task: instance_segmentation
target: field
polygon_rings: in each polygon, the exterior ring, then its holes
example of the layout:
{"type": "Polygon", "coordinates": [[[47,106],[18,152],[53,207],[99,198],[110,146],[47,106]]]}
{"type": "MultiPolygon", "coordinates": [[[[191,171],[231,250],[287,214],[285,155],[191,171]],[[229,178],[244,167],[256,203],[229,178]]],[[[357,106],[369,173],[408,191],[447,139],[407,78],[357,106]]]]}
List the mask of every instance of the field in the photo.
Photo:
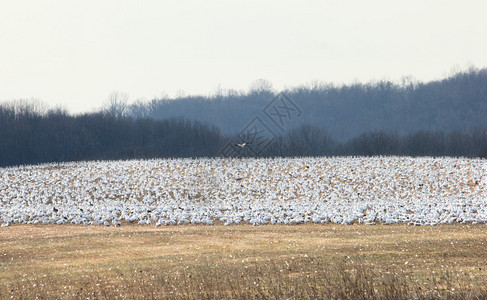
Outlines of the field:
{"type": "Polygon", "coordinates": [[[487,164],[485,160],[454,158],[357,157],[353,158],[242,159],[200,159],[92,162],[0,168],[0,299],[11,298],[249,298],[299,299],[306,298],[356,299],[440,298],[463,299],[487,298],[487,226],[487,164]]]}
{"type": "Polygon", "coordinates": [[[433,298],[437,297],[468,298],[487,295],[487,233],[485,225],[408,226],[404,225],[380,226],[353,225],[347,226],[307,224],[292,226],[192,226],[161,227],[129,225],[120,227],[65,225],[15,225],[0,231],[0,298],[71,298],[275,298],[279,299],[324,297],[329,298],[433,298]]]}

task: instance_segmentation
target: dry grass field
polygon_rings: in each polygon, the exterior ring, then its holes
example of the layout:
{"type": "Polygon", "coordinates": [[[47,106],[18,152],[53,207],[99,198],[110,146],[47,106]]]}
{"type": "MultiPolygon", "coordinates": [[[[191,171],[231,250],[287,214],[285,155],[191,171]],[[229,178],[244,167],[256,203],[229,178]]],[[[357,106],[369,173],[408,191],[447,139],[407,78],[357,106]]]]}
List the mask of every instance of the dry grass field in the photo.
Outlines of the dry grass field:
{"type": "Polygon", "coordinates": [[[121,227],[61,225],[17,225],[0,229],[0,299],[39,298],[173,298],[177,299],[226,298],[246,299],[262,298],[287,299],[332,298],[337,299],[446,298],[455,299],[487,297],[487,227],[483,225],[406,226],[320,225],[278,226],[185,226],[169,227],[135,226],[125,224],[121,227]]]}

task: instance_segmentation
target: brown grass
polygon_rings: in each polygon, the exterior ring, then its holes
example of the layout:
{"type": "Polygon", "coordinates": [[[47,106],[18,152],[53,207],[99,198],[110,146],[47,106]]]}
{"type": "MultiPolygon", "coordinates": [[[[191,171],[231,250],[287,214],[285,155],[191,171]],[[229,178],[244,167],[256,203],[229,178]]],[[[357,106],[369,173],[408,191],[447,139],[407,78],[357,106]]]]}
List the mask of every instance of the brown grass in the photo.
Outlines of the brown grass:
{"type": "Polygon", "coordinates": [[[393,226],[344,226],[322,225],[280,226],[182,226],[161,228],[137,226],[107,227],[60,225],[18,225],[0,229],[0,299],[13,298],[208,298],[273,298],[277,299],[326,298],[344,299],[439,298],[487,298],[487,227],[483,225],[458,225],[427,227],[393,226]]]}

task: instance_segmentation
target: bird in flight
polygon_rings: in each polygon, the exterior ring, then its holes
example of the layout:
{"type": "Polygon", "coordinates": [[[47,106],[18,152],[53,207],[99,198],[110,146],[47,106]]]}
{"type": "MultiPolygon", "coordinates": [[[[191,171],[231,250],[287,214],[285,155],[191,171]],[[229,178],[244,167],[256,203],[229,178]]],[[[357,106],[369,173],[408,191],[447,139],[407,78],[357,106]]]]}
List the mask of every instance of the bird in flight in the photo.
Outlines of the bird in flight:
{"type": "Polygon", "coordinates": [[[249,142],[245,142],[241,143],[240,144],[238,143],[234,145],[241,148],[244,148],[247,144],[248,146],[249,142]]]}

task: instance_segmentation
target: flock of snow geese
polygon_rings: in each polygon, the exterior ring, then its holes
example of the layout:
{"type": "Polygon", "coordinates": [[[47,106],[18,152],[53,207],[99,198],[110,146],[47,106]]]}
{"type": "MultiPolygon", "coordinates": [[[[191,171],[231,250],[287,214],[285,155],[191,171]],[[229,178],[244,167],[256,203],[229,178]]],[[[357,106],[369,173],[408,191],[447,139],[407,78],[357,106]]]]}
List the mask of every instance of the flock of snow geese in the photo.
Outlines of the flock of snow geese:
{"type": "Polygon", "coordinates": [[[216,159],[179,159],[85,162],[0,168],[0,221],[2,228],[14,224],[72,224],[118,226],[129,223],[144,225],[217,224],[251,224],[255,225],[276,224],[328,223],[343,224],[391,224],[430,225],[460,223],[487,223],[487,175],[487,160],[453,158],[363,157],[335,157],[331,158],[216,159]]]}

